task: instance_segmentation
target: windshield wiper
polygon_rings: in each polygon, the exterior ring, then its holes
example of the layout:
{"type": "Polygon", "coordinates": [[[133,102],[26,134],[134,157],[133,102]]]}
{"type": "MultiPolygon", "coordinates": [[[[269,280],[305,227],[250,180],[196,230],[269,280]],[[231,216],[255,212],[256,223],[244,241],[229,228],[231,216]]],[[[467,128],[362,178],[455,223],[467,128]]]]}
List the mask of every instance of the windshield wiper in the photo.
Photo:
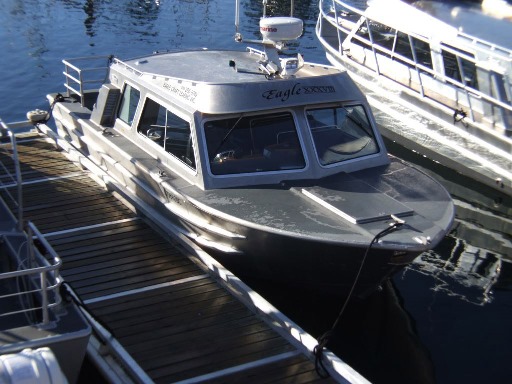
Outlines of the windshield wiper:
{"type": "Polygon", "coordinates": [[[234,124],[229,130],[218,145],[213,153],[216,154],[217,154],[220,149],[221,149],[223,145],[234,130],[238,124],[241,120],[244,115],[245,114],[241,114],[240,116],[234,124]]]}

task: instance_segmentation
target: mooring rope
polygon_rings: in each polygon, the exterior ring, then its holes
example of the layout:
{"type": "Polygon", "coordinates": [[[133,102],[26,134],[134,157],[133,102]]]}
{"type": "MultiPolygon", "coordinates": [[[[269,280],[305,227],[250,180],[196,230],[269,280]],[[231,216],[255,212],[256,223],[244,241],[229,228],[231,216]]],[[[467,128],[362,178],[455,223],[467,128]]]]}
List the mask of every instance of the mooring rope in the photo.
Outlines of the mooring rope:
{"type": "Polygon", "coordinates": [[[324,333],[317,339],[318,343],[313,350],[315,357],[315,369],[317,373],[321,378],[329,377],[328,371],[323,364],[322,358],[324,350],[340,320],[348,304],[356,286],[368,255],[374,243],[375,243],[381,238],[403,226],[405,222],[397,218],[393,217],[395,221],[388,227],[376,234],[368,246],[362,259],[361,263],[350,290],[340,311],[336,319],[330,329],[324,333]]]}
{"type": "Polygon", "coordinates": [[[50,120],[53,113],[53,110],[57,102],[61,102],[65,100],[65,98],[62,94],[58,93],[57,93],[47,112],[46,118],[43,120],[36,123],[35,125],[41,124],[45,124],[50,120]]]}
{"type": "MultiPolygon", "coordinates": [[[[59,289],[59,293],[64,301],[68,302],[72,301],[82,312],[87,313],[87,315],[102,327],[115,338],[116,337],[114,332],[103,320],[96,317],[82,300],[75,292],[71,285],[65,281],[63,281],[59,289]]],[[[101,333],[100,335],[93,326],[93,330],[101,337],[101,333]]]]}

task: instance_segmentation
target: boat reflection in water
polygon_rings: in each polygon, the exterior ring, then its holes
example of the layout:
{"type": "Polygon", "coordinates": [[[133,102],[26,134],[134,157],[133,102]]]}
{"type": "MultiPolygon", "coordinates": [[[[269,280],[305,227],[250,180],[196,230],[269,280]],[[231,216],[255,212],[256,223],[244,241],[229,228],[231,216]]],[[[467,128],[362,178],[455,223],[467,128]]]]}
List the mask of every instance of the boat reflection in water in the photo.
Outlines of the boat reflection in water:
{"type": "MultiPolygon", "coordinates": [[[[432,368],[433,380],[422,374],[421,379],[409,381],[404,373],[395,371],[391,376],[386,369],[378,372],[374,381],[379,383],[394,382],[507,382],[511,371],[504,363],[510,356],[502,353],[512,341],[512,336],[508,328],[512,320],[509,301],[512,284],[512,198],[482,185],[424,156],[406,149],[395,143],[388,142],[387,146],[391,152],[415,164],[436,177],[452,195],[456,208],[456,218],[452,231],[436,248],[421,255],[392,280],[400,303],[395,306],[385,305],[386,311],[401,311],[414,323],[414,331],[408,336],[410,345],[416,345],[427,354],[423,363],[432,368]],[[406,379],[397,381],[395,377],[406,377],[406,379]]],[[[401,349],[388,358],[383,353],[379,356],[390,365],[396,364],[394,357],[408,355],[401,349]]],[[[384,289],[376,301],[382,306],[384,301],[389,303],[389,292],[384,289]]],[[[408,358],[418,365],[419,354],[408,358]]],[[[373,303],[369,303],[375,314],[379,313],[373,303]]],[[[389,328],[397,327],[397,323],[386,323],[389,328]]],[[[391,331],[382,326],[383,336],[391,331]]],[[[369,378],[367,371],[359,370],[369,378]]],[[[384,321],[376,316],[375,322],[384,321]]]]}
{"type": "Polygon", "coordinates": [[[494,285],[498,280],[501,271],[502,259],[489,252],[464,243],[461,239],[449,238],[452,242],[451,257],[447,259],[442,258],[441,255],[433,251],[424,253],[411,265],[405,273],[413,271],[435,278],[435,285],[431,289],[435,291],[439,291],[451,296],[456,296],[461,299],[477,305],[484,305],[492,300],[492,289],[494,285]]]}
{"type": "Polygon", "coordinates": [[[449,168],[422,155],[406,149],[395,142],[386,142],[390,151],[436,177],[452,195],[456,209],[456,218],[451,232],[436,249],[423,253],[408,267],[404,273],[412,271],[434,277],[437,281],[432,290],[444,292],[449,295],[456,296],[473,304],[484,305],[492,300],[492,291],[494,287],[506,286],[512,278],[507,276],[511,262],[512,248],[512,198],[480,184],[449,168]]]}

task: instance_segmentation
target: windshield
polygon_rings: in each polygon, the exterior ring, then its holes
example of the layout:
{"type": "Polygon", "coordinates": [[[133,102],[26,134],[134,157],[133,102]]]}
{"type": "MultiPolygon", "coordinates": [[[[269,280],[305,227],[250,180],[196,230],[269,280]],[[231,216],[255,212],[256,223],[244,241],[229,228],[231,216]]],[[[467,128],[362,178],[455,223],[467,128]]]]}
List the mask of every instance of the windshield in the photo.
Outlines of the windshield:
{"type": "Polygon", "coordinates": [[[242,115],[234,118],[218,120],[211,120],[205,123],[204,129],[208,152],[208,157],[212,173],[216,175],[262,172],[268,171],[287,170],[304,168],[305,162],[292,115],[288,113],[277,113],[268,115],[246,116],[242,115]]]}
{"type": "Polygon", "coordinates": [[[318,158],[322,165],[327,165],[376,153],[379,151],[370,122],[362,105],[351,105],[353,106],[333,107],[306,110],[306,115],[318,158]]]}

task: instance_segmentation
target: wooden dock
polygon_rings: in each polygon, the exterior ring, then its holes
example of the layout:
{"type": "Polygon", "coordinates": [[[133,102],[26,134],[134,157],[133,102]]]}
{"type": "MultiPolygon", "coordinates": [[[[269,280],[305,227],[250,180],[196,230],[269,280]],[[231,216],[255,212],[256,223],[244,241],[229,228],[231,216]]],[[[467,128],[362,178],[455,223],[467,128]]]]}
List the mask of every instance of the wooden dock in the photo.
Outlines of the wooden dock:
{"type": "MultiPolygon", "coordinates": [[[[84,159],[59,147],[45,136],[33,132],[19,137],[17,143],[23,178],[23,219],[33,221],[63,261],[62,275],[74,294],[84,305],[84,310],[95,331],[87,353],[110,382],[177,383],[223,382],[250,383],[280,382],[285,383],[340,382],[365,382],[364,378],[327,350],[323,360],[332,377],[323,380],[316,372],[312,351],[316,341],[202,251],[187,240],[165,232],[141,204],[110,184],[107,177],[77,165],[84,159]]],[[[0,161],[10,166],[9,143],[0,144],[0,161]]],[[[7,181],[0,178],[0,195],[7,204],[6,193],[15,187],[7,181]]]]}

